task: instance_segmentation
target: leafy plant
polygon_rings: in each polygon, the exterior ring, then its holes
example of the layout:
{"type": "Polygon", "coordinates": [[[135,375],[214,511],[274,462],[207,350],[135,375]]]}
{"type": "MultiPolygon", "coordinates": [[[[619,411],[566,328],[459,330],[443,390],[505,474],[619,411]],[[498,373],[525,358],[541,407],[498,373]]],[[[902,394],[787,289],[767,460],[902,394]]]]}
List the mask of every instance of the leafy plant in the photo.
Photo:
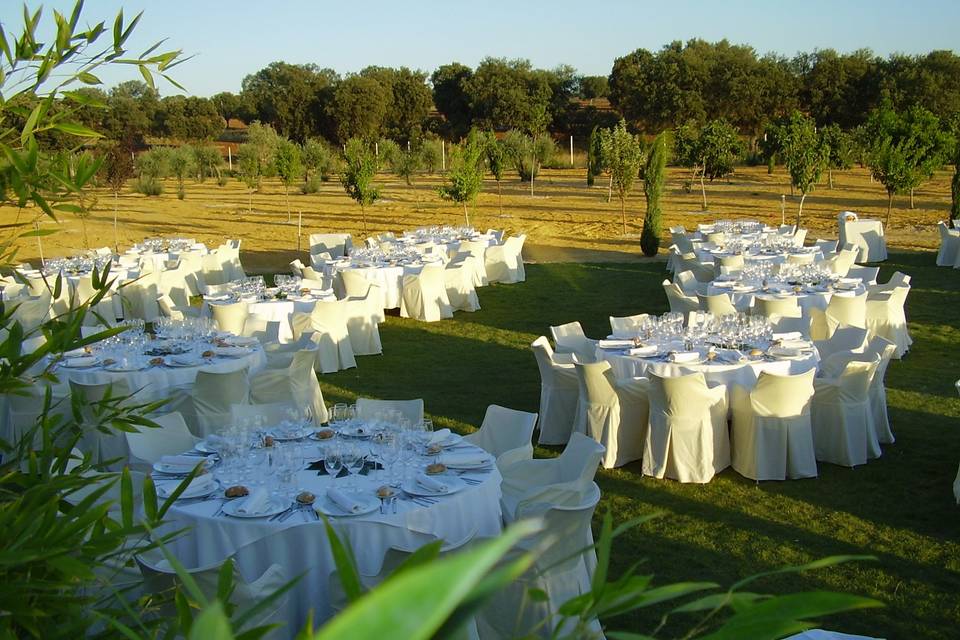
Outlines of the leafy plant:
{"type": "Polygon", "coordinates": [[[185,188],[184,184],[187,176],[196,171],[195,156],[195,151],[190,145],[184,145],[170,152],[168,162],[171,174],[176,178],[178,191],[177,192],[178,198],[182,200],[185,196],[185,188]]]}
{"type": "Polygon", "coordinates": [[[299,182],[304,174],[304,167],[302,162],[301,149],[297,144],[285,139],[280,139],[276,146],[274,158],[274,165],[280,179],[284,186],[284,192],[289,223],[291,219],[291,213],[289,199],[289,189],[295,182],[299,182]]]}
{"type": "Polygon", "coordinates": [[[402,178],[408,186],[412,184],[411,179],[412,175],[420,168],[421,155],[415,151],[409,151],[399,150],[393,158],[391,164],[391,169],[394,174],[402,178]]]}
{"type": "Polygon", "coordinates": [[[668,161],[669,149],[668,132],[663,132],[653,141],[644,173],[644,188],[647,206],[640,242],[642,252],[649,257],[655,256],[658,252],[662,223],[661,199],[664,187],[666,166],[668,161]]]}
{"type": "Polygon", "coordinates": [[[483,135],[484,147],[484,151],[487,167],[493,176],[497,183],[498,205],[500,215],[503,216],[501,183],[505,167],[506,157],[503,144],[497,139],[494,131],[488,131],[483,135]]]}
{"type": "Polygon", "coordinates": [[[833,171],[849,169],[852,165],[854,153],[854,144],[851,136],[834,123],[822,128],[821,133],[822,142],[827,151],[827,167],[829,188],[834,189],[833,171]]]}
{"type": "Polygon", "coordinates": [[[119,251],[118,233],[117,229],[118,223],[118,199],[120,191],[125,187],[127,182],[134,174],[134,163],[131,156],[132,152],[117,143],[107,143],[104,147],[103,160],[101,171],[106,182],[114,196],[114,250],[119,251]]]}
{"type": "Polygon", "coordinates": [[[161,194],[163,190],[162,180],[170,174],[170,153],[168,149],[159,147],[140,154],[135,161],[138,177],[136,185],[136,190],[146,196],[156,196],[161,194]]]}
{"type": "Polygon", "coordinates": [[[474,129],[470,134],[465,142],[455,147],[451,155],[451,168],[447,176],[448,184],[438,188],[439,195],[443,198],[455,201],[462,204],[465,218],[465,225],[470,226],[467,204],[475,201],[482,188],[483,178],[483,163],[485,142],[474,129]]]}
{"type": "Polygon", "coordinates": [[[556,147],[549,135],[541,134],[534,136],[528,135],[516,130],[511,130],[504,136],[503,143],[505,154],[522,181],[531,181],[531,196],[533,192],[533,182],[543,165],[549,163],[556,152],[556,147]]]}
{"type": "Polygon", "coordinates": [[[263,175],[261,169],[261,165],[257,148],[253,145],[248,143],[239,145],[237,155],[237,167],[238,175],[248,189],[248,213],[252,213],[252,193],[260,188],[263,175]]]}
{"type": "Polygon", "coordinates": [[[427,138],[422,141],[420,149],[421,160],[424,168],[428,174],[435,174],[438,168],[443,164],[442,160],[443,148],[440,141],[432,138],[427,138]]]}
{"type": "Polygon", "coordinates": [[[802,219],[802,210],[806,195],[820,179],[822,172],[826,168],[829,156],[829,148],[817,133],[815,124],[812,119],[798,112],[794,112],[783,128],[780,140],[781,153],[794,185],[800,190],[801,194],[797,216],[798,228],[802,219]]]}
{"type": "Polygon", "coordinates": [[[708,178],[712,181],[717,178],[723,177],[733,172],[735,161],[743,151],[743,146],[735,128],[730,125],[725,119],[710,120],[699,130],[691,123],[683,124],[675,130],[675,155],[682,165],[692,168],[692,180],[698,176],[701,188],[703,210],[707,210],[707,202],[704,179],[708,178]]]}
{"type": "Polygon", "coordinates": [[[619,198],[623,233],[626,235],[625,201],[642,166],[644,157],[643,149],[637,137],[627,131],[625,121],[621,120],[619,124],[612,130],[604,130],[602,137],[603,156],[611,176],[611,183],[619,198]]]}
{"type": "Polygon", "coordinates": [[[312,175],[316,173],[323,182],[328,181],[330,177],[337,169],[337,157],[333,150],[323,141],[315,139],[309,139],[303,144],[302,155],[302,160],[304,165],[306,181],[309,182],[312,175]]]}
{"type": "Polygon", "coordinates": [[[346,193],[360,205],[364,229],[364,233],[367,233],[367,228],[365,212],[367,206],[372,206],[380,196],[379,189],[373,184],[378,168],[378,159],[374,152],[360,138],[351,138],[346,144],[344,152],[344,167],[340,177],[346,193]]]}
{"type": "Polygon", "coordinates": [[[202,183],[208,177],[215,177],[219,179],[221,175],[221,169],[223,165],[223,158],[219,148],[211,144],[201,144],[193,146],[194,160],[194,164],[196,168],[198,181],[202,183]]]}

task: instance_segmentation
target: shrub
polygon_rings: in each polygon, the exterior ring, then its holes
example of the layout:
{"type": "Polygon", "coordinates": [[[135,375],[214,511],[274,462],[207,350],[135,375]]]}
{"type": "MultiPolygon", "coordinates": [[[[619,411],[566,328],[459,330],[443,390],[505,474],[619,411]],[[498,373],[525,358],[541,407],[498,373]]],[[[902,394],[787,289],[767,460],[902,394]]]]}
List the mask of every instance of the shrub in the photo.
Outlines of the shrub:
{"type": "Polygon", "coordinates": [[[163,185],[159,180],[149,177],[142,176],[136,180],[134,187],[135,191],[147,196],[160,196],[163,192],[163,185]]]}
{"type": "Polygon", "coordinates": [[[316,193],[320,190],[321,183],[324,179],[320,176],[314,175],[307,179],[301,186],[301,193],[305,195],[316,193]]]}

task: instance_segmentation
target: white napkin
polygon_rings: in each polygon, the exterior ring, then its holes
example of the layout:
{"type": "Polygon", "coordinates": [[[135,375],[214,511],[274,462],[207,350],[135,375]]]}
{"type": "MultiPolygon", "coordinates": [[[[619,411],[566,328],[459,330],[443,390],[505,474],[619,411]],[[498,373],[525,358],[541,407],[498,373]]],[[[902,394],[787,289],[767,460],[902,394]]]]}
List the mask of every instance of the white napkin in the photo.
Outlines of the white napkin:
{"type": "Polygon", "coordinates": [[[700,353],[695,351],[685,351],[669,354],[670,361],[676,363],[684,363],[695,362],[700,359],[700,353]]]}
{"type": "Polygon", "coordinates": [[[782,340],[779,345],[779,347],[787,349],[794,349],[798,350],[807,349],[811,346],[809,342],[805,340],[801,339],[796,339],[792,340],[782,340]]]}
{"type": "Polygon", "coordinates": [[[437,478],[429,476],[423,473],[419,473],[416,478],[418,484],[427,489],[433,492],[440,493],[447,493],[449,490],[449,486],[441,480],[437,478]]]}
{"type": "Polygon", "coordinates": [[[269,500],[269,493],[265,488],[261,487],[256,489],[237,507],[236,511],[239,513],[254,515],[262,512],[267,505],[269,500]]]}
{"type": "Polygon", "coordinates": [[[198,360],[198,355],[188,354],[180,354],[171,356],[171,361],[176,364],[185,365],[192,365],[197,364],[198,360]]]}
{"type": "Polygon", "coordinates": [[[197,456],[179,455],[165,455],[161,457],[160,462],[162,465],[174,467],[185,467],[187,471],[191,470],[200,463],[205,461],[205,458],[197,456]]]}
{"type": "MultiPolygon", "coordinates": [[[[210,492],[213,488],[214,480],[210,474],[206,474],[192,478],[187,487],[181,495],[181,498],[188,498],[203,495],[210,492]]],[[[180,484],[177,482],[169,482],[156,485],[159,493],[161,497],[169,497],[180,484]]]]}
{"type": "Polygon", "coordinates": [[[712,286],[716,288],[732,288],[738,286],[737,282],[733,280],[718,280],[713,281],[712,286]]]}
{"type": "Polygon", "coordinates": [[[631,348],[626,351],[627,355],[634,356],[647,357],[651,356],[656,355],[657,351],[657,345],[648,345],[646,346],[631,348]]]}
{"type": "Polygon", "coordinates": [[[88,353],[84,347],[79,348],[64,352],[63,354],[66,358],[70,358],[83,357],[88,355],[88,353]]]}
{"type": "Polygon", "coordinates": [[[83,356],[79,357],[70,357],[65,362],[65,366],[74,367],[86,367],[95,365],[97,361],[96,357],[92,356],[83,356]]]}
{"type": "Polygon", "coordinates": [[[254,345],[258,343],[258,338],[251,336],[232,336],[225,341],[231,345],[240,347],[245,346],[250,346],[254,345]]]}
{"type": "Polygon", "coordinates": [[[361,503],[335,488],[331,488],[327,490],[327,497],[329,500],[340,508],[349,513],[359,513],[363,507],[361,503]]]}
{"type": "Polygon", "coordinates": [[[445,453],[439,457],[440,462],[449,466],[472,466],[485,464],[490,461],[490,456],[487,452],[478,451],[476,452],[450,453],[445,453]]]}
{"type": "Polygon", "coordinates": [[[216,347],[212,350],[218,355],[223,356],[240,356],[248,354],[249,350],[245,347],[233,346],[227,347],[216,347]]]}
{"type": "Polygon", "coordinates": [[[773,339],[779,341],[800,340],[804,339],[802,333],[798,331],[789,331],[791,332],[773,333],[773,339]]]}
{"type": "Polygon", "coordinates": [[[803,354],[800,349],[780,346],[773,346],[768,349],[768,353],[773,356],[784,357],[797,357],[803,354]]]}
{"type": "Polygon", "coordinates": [[[598,341],[598,346],[603,349],[625,349],[630,348],[634,345],[633,340],[625,339],[602,339],[598,341]]]}
{"type": "Polygon", "coordinates": [[[451,433],[450,429],[444,428],[439,430],[432,433],[428,441],[428,445],[439,444],[447,440],[451,433]]]}

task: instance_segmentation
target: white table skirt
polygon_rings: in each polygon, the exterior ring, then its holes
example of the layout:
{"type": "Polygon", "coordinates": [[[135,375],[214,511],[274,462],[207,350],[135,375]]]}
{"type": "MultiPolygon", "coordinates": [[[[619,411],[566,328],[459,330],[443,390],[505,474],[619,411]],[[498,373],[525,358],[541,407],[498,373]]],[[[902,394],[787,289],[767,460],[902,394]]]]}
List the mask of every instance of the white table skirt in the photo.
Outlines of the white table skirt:
{"type": "Polygon", "coordinates": [[[100,367],[88,369],[72,369],[61,366],[57,372],[62,384],[55,391],[55,395],[62,397],[69,393],[68,380],[89,384],[101,384],[123,380],[131,391],[141,389],[135,397],[139,402],[148,402],[166,398],[173,387],[183,388],[192,386],[199,371],[226,373],[236,371],[247,367],[251,375],[265,369],[267,364],[266,357],[261,346],[257,345],[250,354],[238,358],[226,357],[216,357],[209,363],[197,366],[184,367],[152,366],[141,371],[127,372],[109,372],[100,367]]]}
{"type": "Polygon", "coordinates": [[[839,247],[847,243],[853,243],[859,250],[857,263],[875,262],[887,260],[887,250],[882,222],[874,219],[861,219],[853,221],[839,221],[839,247]]]}
{"type": "Polygon", "coordinates": [[[819,357],[815,349],[812,354],[802,358],[775,360],[761,360],[735,364],[717,363],[684,364],[659,361],[598,349],[597,358],[610,362],[615,378],[619,380],[637,377],[646,377],[651,373],[664,377],[673,377],[701,371],[709,385],[722,384],[728,385],[728,401],[730,397],[729,385],[734,383],[749,389],[754,387],[761,372],[783,375],[796,375],[818,367],[819,357]]]}
{"type": "MultiPolygon", "coordinates": [[[[744,254],[744,260],[748,263],[758,263],[765,262],[775,264],[781,264],[786,263],[789,255],[813,255],[813,260],[822,260],[822,253],[818,247],[804,247],[803,249],[792,252],[764,253],[750,253],[744,254]]],[[[697,259],[703,263],[714,263],[717,257],[731,257],[739,254],[721,252],[717,253],[711,251],[698,248],[696,251],[697,259]]]]}
{"type": "MultiPolygon", "coordinates": [[[[305,620],[309,609],[314,608],[315,622],[321,622],[333,615],[329,605],[329,582],[335,568],[322,522],[297,513],[282,522],[265,519],[241,519],[212,516],[220,508],[220,500],[173,506],[168,513],[166,531],[189,526],[190,531],[176,539],[170,546],[171,551],[189,568],[223,561],[245,546],[259,542],[254,553],[240,553],[236,560],[242,575],[248,579],[256,578],[272,564],[284,566],[288,578],[307,572],[292,591],[288,619],[290,636],[305,620]]],[[[334,518],[332,522],[339,535],[351,544],[361,572],[370,575],[378,574],[385,554],[391,548],[417,547],[425,534],[450,541],[462,540],[467,537],[495,537],[501,532],[500,497],[501,474],[495,469],[487,473],[467,474],[483,481],[426,507],[398,499],[398,514],[382,515],[378,512],[352,518],[334,518]]],[[[298,485],[322,499],[332,482],[342,487],[347,478],[334,479],[305,469],[299,473],[298,485]]],[[[372,492],[384,482],[382,471],[375,471],[366,476],[358,476],[362,490],[372,492]]],[[[320,455],[316,445],[310,442],[306,460],[316,460],[320,455]]]]}

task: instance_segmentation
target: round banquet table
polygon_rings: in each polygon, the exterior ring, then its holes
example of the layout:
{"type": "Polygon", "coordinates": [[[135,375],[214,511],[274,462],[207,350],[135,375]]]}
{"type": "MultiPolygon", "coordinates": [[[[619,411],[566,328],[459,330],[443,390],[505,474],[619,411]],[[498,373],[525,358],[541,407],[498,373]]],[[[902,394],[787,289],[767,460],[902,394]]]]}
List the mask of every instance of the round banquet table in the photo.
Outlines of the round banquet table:
{"type": "MultiPolygon", "coordinates": [[[[281,300],[276,299],[260,300],[249,299],[248,314],[252,316],[257,316],[267,321],[276,321],[280,323],[279,334],[280,343],[287,343],[293,340],[291,321],[292,315],[296,312],[309,313],[313,311],[315,305],[318,300],[336,300],[332,290],[318,296],[301,296],[291,297],[281,300]]],[[[230,300],[205,299],[204,305],[212,305],[233,303],[230,300]]]]}
{"type": "Polygon", "coordinates": [[[833,295],[844,296],[855,296],[864,294],[866,290],[862,283],[850,289],[829,289],[819,286],[805,286],[801,292],[794,291],[793,287],[772,285],[764,292],[760,286],[753,285],[717,286],[716,281],[708,285],[708,295],[729,294],[733,305],[738,311],[746,311],[754,307],[756,297],[777,298],[796,298],[801,311],[806,314],[813,308],[826,309],[833,295]]]}
{"type": "MultiPolygon", "coordinates": [[[[750,263],[757,263],[766,262],[772,264],[782,264],[787,262],[789,255],[812,255],[814,260],[822,260],[822,254],[819,247],[812,246],[810,247],[798,247],[794,250],[788,251],[767,251],[743,253],[745,262],[750,263]]],[[[723,251],[698,248],[696,251],[697,259],[704,263],[713,263],[717,258],[737,256],[742,252],[732,253],[723,251]]]]}
{"type": "MultiPolygon", "coordinates": [[[[112,371],[100,366],[85,368],[73,368],[62,366],[57,368],[60,385],[54,394],[63,397],[69,394],[69,380],[87,384],[102,384],[123,380],[131,391],[140,390],[135,397],[138,402],[148,402],[167,398],[174,388],[187,388],[193,385],[199,371],[227,373],[247,368],[250,375],[256,373],[266,368],[267,362],[262,346],[258,344],[249,348],[249,353],[238,357],[216,356],[194,366],[151,365],[139,371],[112,371]]],[[[205,349],[213,348],[206,344],[205,349]]]]}
{"type": "MultiPolygon", "coordinates": [[[[175,539],[168,547],[188,568],[218,563],[234,555],[238,570],[248,581],[257,578],[273,564],[282,565],[288,579],[305,574],[292,590],[288,605],[286,633],[291,636],[304,622],[310,609],[314,609],[315,621],[322,622],[333,614],[330,607],[329,586],[335,566],[322,520],[315,520],[306,512],[295,512],[283,521],[266,518],[238,518],[217,514],[223,500],[212,500],[176,502],[168,513],[164,531],[188,527],[189,531],[175,539]]],[[[422,506],[401,496],[397,501],[397,513],[382,514],[378,511],[360,516],[330,518],[331,523],[340,537],[352,546],[361,574],[372,575],[379,573],[384,556],[390,548],[418,548],[430,537],[453,541],[476,537],[495,537],[501,532],[500,497],[501,476],[494,465],[489,471],[469,471],[463,476],[476,479],[479,484],[468,484],[460,491],[437,499],[433,505],[422,506]]],[[[315,493],[319,504],[332,484],[342,490],[347,481],[359,481],[358,490],[373,494],[384,482],[384,472],[377,470],[350,479],[334,478],[305,468],[297,476],[298,489],[315,493]]],[[[305,449],[305,460],[313,461],[322,457],[319,442],[308,439],[298,444],[305,449]]],[[[480,451],[475,446],[462,445],[457,452],[480,451]]]]}
{"type": "Polygon", "coordinates": [[[435,237],[416,235],[403,235],[398,241],[405,245],[413,248],[419,252],[424,254],[425,249],[429,247],[440,246],[444,247],[447,256],[452,257],[458,252],[461,242],[465,240],[484,243],[488,247],[492,246],[496,244],[496,238],[491,234],[484,233],[469,238],[457,239],[451,239],[447,237],[435,237]]]}
{"type": "Polygon", "coordinates": [[[701,371],[709,385],[723,384],[728,386],[728,402],[730,398],[730,384],[737,384],[749,390],[754,387],[761,372],[782,375],[796,375],[818,367],[819,356],[815,348],[808,354],[797,358],[757,359],[744,362],[722,362],[715,360],[710,362],[688,363],[679,363],[671,362],[655,357],[651,358],[627,355],[622,351],[608,350],[597,348],[597,360],[605,359],[610,363],[616,379],[625,379],[637,377],[646,377],[651,373],[664,377],[673,377],[701,371]]]}

